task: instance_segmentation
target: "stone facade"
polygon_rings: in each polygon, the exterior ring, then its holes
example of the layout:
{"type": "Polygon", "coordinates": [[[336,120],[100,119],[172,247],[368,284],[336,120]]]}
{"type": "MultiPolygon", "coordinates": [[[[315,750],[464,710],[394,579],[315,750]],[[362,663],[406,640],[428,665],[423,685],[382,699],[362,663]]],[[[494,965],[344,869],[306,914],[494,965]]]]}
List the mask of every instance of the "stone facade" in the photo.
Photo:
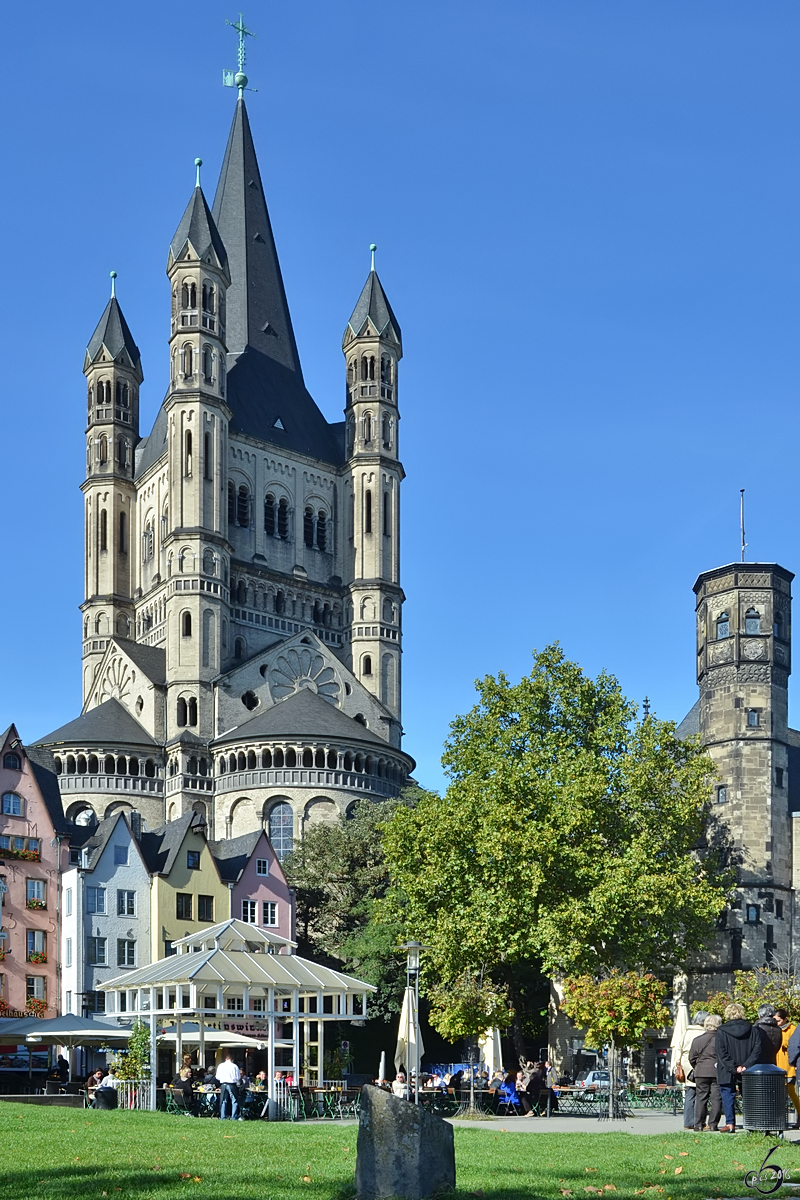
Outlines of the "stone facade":
{"type": "Polygon", "coordinates": [[[139,436],[141,357],[113,294],[86,350],[85,598],[83,612],[83,713],[37,743],[52,753],[68,819],[91,823],[119,811],[141,813],[147,830],[195,811],[213,839],[233,837],[261,828],[280,837],[282,855],[308,822],[335,818],[360,798],[398,795],[414,764],[401,748],[400,484],[404,475],[398,454],[398,365],[402,355],[401,332],[373,266],[344,334],[345,420],[328,424],[305,388],[244,102],[239,98],[212,213],[198,181],[168,253],[169,333],[167,394],[150,435],[139,436]]]}

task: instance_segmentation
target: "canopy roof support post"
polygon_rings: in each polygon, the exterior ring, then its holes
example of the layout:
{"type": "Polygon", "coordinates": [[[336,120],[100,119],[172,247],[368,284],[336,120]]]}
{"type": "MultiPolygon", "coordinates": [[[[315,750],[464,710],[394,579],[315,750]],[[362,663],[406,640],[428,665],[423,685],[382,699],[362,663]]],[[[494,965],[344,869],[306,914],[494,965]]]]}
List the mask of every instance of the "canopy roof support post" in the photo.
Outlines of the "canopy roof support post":
{"type": "Polygon", "coordinates": [[[155,1112],[157,1107],[157,1021],[155,1013],[155,1000],[154,989],[150,988],[150,1110],[155,1112]]]}
{"type": "Polygon", "coordinates": [[[295,1086],[300,1086],[300,1065],[299,1046],[300,1030],[299,1007],[299,989],[295,988],[291,991],[292,998],[293,1048],[292,1071],[293,1082],[295,1086]]]}
{"type": "Polygon", "coordinates": [[[274,988],[269,986],[267,998],[268,1022],[268,1094],[269,1104],[268,1109],[269,1119],[276,1119],[277,1115],[275,1103],[276,1099],[275,1070],[275,1017],[274,988]]]}

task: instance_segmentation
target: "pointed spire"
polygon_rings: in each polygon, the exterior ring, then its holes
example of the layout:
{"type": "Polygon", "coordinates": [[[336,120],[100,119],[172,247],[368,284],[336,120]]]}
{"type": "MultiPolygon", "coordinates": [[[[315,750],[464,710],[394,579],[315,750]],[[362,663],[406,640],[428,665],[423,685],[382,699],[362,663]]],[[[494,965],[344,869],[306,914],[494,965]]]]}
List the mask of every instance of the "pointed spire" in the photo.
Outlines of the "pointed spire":
{"type": "Polygon", "coordinates": [[[352,336],[358,337],[362,332],[368,319],[380,337],[384,336],[388,330],[400,347],[402,343],[401,329],[388,301],[374,266],[376,246],[373,244],[369,247],[372,255],[372,268],[348,323],[348,328],[345,332],[345,340],[352,336]]]}
{"type": "Polygon", "coordinates": [[[232,354],[239,355],[249,346],[303,377],[299,358],[244,99],[240,98],[237,103],[213,207],[213,215],[229,255],[231,286],[227,294],[227,346],[232,354]]]}
{"type": "Polygon", "coordinates": [[[85,366],[95,361],[100,351],[104,348],[112,360],[116,360],[123,350],[127,352],[133,369],[141,371],[140,353],[136,345],[115,295],[112,295],[88,344],[86,353],[85,366]]]}
{"type": "Polygon", "coordinates": [[[170,245],[169,258],[170,263],[179,259],[188,242],[199,258],[206,259],[212,250],[222,270],[227,269],[228,261],[226,249],[206,201],[199,180],[201,160],[197,159],[195,163],[197,170],[197,183],[170,245]]]}

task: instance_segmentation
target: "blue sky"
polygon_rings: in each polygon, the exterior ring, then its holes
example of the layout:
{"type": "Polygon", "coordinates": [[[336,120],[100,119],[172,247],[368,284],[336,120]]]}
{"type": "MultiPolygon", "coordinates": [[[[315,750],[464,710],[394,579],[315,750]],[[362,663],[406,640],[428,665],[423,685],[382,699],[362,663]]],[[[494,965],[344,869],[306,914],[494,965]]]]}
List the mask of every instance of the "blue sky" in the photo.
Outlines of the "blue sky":
{"type": "MultiPolygon", "coordinates": [[[[531,650],[555,639],[590,673],[608,668],[635,700],[649,695],[658,716],[680,718],[695,700],[692,584],[700,571],[738,557],[738,488],[747,487],[749,558],[800,568],[798,421],[800,5],[794,0],[602,0],[407,1],[377,8],[346,0],[284,5],[252,1],[244,17],[259,39],[250,45],[248,104],[307,383],[328,419],[340,420],[343,395],[342,331],[369,268],[368,244],[378,242],[378,270],[403,328],[401,453],[407,472],[403,502],[404,728],[423,785],[442,785],[439,757],[450,719],[473,704],[475,678],[502,669],[515,679],[529,669],[531,650]]],[[[29,741],[76,715],[80,706],[80,604],[83,586],[81,483],[84,464],[83,351],[107,299],[109,270],[118,270],[118,295],[144,359],[143,432],[157,411],[167,380],[168,293],[165,252],[193,186],[195,156],[203,157],[205,191],[213,195],[236,94],[220,87],[221,68],[235,66],[234,8],[208,0],[66,5],[49,2],[37,7],[36,23],[6,14],[0,76],[4,118],[2,436],[0,478],[5,560],[0,727],[13,719],[29,741]]]]}

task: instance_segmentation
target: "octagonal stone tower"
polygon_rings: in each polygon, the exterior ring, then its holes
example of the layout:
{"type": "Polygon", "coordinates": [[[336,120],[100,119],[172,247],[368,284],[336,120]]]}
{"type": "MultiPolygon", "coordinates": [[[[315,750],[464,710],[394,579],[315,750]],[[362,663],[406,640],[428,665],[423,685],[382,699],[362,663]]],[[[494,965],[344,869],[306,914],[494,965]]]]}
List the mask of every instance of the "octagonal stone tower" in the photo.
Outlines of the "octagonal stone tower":
{"type": "Polygon", "coordinates": [[[788,725],[788,679],[791,667],[791,572],[776,564],[736,563],[701,573],[694,586],[697,602],[697,677],[700,690],[696,726],[720,772],[715,788],[714,815],[728,827],[741,858],[740,887],[730,908],[721,918],[717,960],[703,965],[717,976],[714,986],[723,986],[718,974],[761,965],[788,954],[793,941],[792,866],[792,825],[789,800],[790,732],[788,725]]]}

